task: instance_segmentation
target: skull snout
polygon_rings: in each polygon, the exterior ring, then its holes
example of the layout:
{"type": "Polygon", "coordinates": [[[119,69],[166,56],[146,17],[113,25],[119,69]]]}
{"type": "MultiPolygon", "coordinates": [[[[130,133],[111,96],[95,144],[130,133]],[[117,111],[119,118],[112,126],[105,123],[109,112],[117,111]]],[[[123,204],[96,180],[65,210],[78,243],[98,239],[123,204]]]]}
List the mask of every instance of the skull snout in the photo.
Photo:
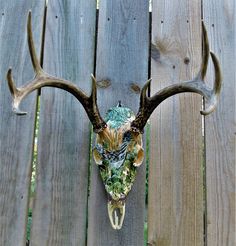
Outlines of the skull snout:
{"type": "Polygon", "coordinates": [[[113,229],[118,230],[120,230],[122,227],[125,215],[125,202],[123,201],[118,201],[110,200],[107,205],[109,218],[111,224],[113,229]]]}

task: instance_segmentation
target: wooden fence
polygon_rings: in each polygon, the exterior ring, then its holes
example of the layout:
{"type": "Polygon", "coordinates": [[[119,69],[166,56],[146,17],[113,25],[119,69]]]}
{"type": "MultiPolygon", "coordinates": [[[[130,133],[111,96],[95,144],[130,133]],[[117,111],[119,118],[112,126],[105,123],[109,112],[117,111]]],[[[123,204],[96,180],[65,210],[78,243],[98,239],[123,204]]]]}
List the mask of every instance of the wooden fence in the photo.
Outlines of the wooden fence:
{"type": "MultiPolygon", "coordinates": [[[[98,17],[95,0],[49,0],[46,12],[44,0],[0,0],[0,246],[25,246],[28,219],[33,156],[37,146],[36,190],[33,198],[30,246],[65,246],[69,245],[110,246],[116,245],[135,246],[150,245],[169,246],[231,246],[235,245],[235,88],[235,23],[235,0],[195,0],[152,0],[152,14],[149,14],[149,2],[144,0],[100,0],[98,17]],[[205,23],[208,31],[210,46],[219,58],[223,72],[223,88],[217,110],[203,120],[199,113],[202,103],[201,96],[190,94],[177,95],[167,100],[155,111],[150,121],[150,134],[144,136],[149,146],[148,167],[148,204],[145,203],[146,163],[139,169],[136,182],[127,200],[126,216],[122,230],[116,231],[111,228],[107,213],[106,196],[96,167],[90,156],[91,142],[91,128],[84,110],[74,97],[63,91],[56,89],[42,89],[38,105],[37,92],[30,96],[22,103],[22,107],[28,111],[28,116],[15,116],[11,110],[11,98],[5,77],[7,70],[11,65],[18,87],[34,76],[27,46],[26,21],[28,10],[32,10],[33,31],[36,47],[44,69],[51,74],[71,80],[89,94],[91,85],[90,74],[95,72],[98,82],[98,102],[102,115],[119,100],[136,112],[139,104],[139,89],[150,75],[153,79],[151,94],[169,84],[192,78],[198,70],[201,60],[201,18],[205,23]],[[156,44],[159,50],[158,54],[151,54],[149,47],[149,40],[156,44]],[[39,125],[37,143],[34,142],[37,118],[39,125]],[[145,241],[146,232],[143,227],[148,227],[148,241],[145,241]],[[109,81],[111,86],[104,85],[103,80],[109,81]]],[[[212,64],[208,70],[207,81],[213,81],[212,64]]]]}

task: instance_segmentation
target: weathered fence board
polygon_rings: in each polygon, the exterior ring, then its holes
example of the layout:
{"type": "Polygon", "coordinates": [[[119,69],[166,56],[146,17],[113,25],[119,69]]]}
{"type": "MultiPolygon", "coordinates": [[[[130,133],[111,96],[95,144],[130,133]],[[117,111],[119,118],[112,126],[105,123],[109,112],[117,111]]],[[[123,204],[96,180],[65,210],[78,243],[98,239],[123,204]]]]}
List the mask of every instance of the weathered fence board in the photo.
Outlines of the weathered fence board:
{"type": "Polygon", "coordinates": [[[13,75],[16,79],[16,82],[18,86],[32,78],[33,73],[27,45],[26,26],[26,20],[29,9],[31,9],[35,17],[33,23],[34,32],[37,39],[36,47],[39,52],[40,44],[40,36],[42,28],[42,18],[44,6],[44,1],[33,1],[29,0],[15,1],[11,0],[7,1],[0,0],[0,5],[0,98],[0,245],[9,246],[25,246],[26,240],[26,226],[28,210],[28,202],[31,171],[31,164],[33,148],[34,124],[36,100],[36,93],[27,99],[22,105],[29,113],[27,116],[17,117],[11,110],[12,101],[6,80],[6,74],[9,67],[13,67],[13,75]]]}
{"type": "MultiPolygon", "coordinates": [[[[43,88],[41,96],[40,111],[39,148],[37,174],[37,182],[35,206],[33,212],[33,221],[31,245],[47,245],[51,246],[80,245],[85,245],[86,241],[87,198],[88,182],[90,138],[90,125],[86,114],[83,108],[80,104],[72,95],[60,90],[51,88],[43,88]]],[[[91,86],[90,72],[92,74],[94,67],[94,58],[96,11],[95,1],[91,0],[87,1],[58,1],[49,1],[46,26],[44,57],[44,69],[49,73],[72,81],[89,94],[91,86]]]]}
{"type": "MultiPolygon", "coordinates": [[[[148,207],[148,241],[150,245],[177,245],[181,246],[198,245],[203,245],[203,189],[202,166],[202,141],[201,116],[199,112],[201,109],[201,97],[189,93],[172,97],[160,105],[151,119],[150,140],[149,196],[148,207]]],[[[201,61],[201,1],[191,1],[185,0],[167,1],[153,0],[152,27],[152,42],[156,45],[158,52],[152,53],[152,60],[151,75],[153,79],[151,90],[151,94],[154,94],[157,90],[173,83],[193,78],[198,71],[201,61]]]]}
{"type": "MultiPolygon", "coordinates": [[[[98,94],[98,103],[103,117],[109,108],[117,105],[120,99],[123,105],[128,106],[136,112],[139,105],[139,94],[130,88],[135,84],[134,88],[141,87],[147,78],[148,70],[148,21],[149,17],[148,8],[148,1],[136,0],[129,1],[125,0],[118,1],[100,0],[98,31],[96,73],[98,81],[105,80],[109,80],[111,84],[107,89],[100,88],[98,94]]],[[[122,230],[119,231],[113,230],[110,224],[107,212],[107,198],[105,194],[104,188],[99,176],[98,169],[93,162],[91,177],[91,192],[89,202],[88,245],[94,246],[103,245],[101,246],[124,245],[143,245],[144,212],[145,192],[145,162],[138,171],[138,175],[132,190],[127,198],[126,207],[126,214],[122,230]]]]}
{"type": "MultiPolygon", "coordinates": [[[[216,53],[220,60],[222,66],[223,78],[223,87],[217,110],[205,119],[206,143],[206,171],[207,193],[207,242],[209,246],[231,246],[236,245],[235,230],[235,82],[236,84],[235,73],[236,64],[235,59],[235,46],[236,42],[235,35],[236,22],[235,13],[235,0],[225,1],[226,0],[216,1],[209,0],[203,2],[203,17],[209,33],[210,45],[211,49],[216,53]]],[[[209,80],[215,79],[212,72],[209,75],[209,80]]]]}

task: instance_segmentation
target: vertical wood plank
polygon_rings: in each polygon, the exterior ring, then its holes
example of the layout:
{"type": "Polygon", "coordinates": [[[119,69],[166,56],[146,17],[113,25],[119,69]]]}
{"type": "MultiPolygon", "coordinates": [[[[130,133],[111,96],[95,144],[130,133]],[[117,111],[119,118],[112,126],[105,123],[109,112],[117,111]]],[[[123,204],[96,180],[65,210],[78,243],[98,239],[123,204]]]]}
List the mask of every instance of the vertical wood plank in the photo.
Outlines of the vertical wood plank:
{"type": "MultiPolygon", "coordinates": [[[[209,35],[210,47],[218,55],[222,67],[223,77],[223,86],[217,110],[211,115],[205,119],[206,137],[206,155],[207,209],[207,246],[219,246],[223,245],[231,246],[236,245],[235,230],[235,140],[235,85],[236,81],[235,76],[235,69],[236,65],[235,60],[235,47],[236,43],[235,34],[236,23],[235,12],[235,0],[224,0],[216,1],[208,0],[203,2],[203,17],[207,27],[209,35]]],[[[214,77],[213,70],[211,68],[208,79],[213,81],[214,77]]]]}
{"type": "MultiPolygon", "coordinates": [[[[98,103],[103,117],[109,108],[117,105],[119,99],[125,106],[129,107],[136,112],[139,105],[139,94],[133,92],[130,86],[134,83],[141,87],[147,78],[148,70],[148,21],[149,17],[148,8],[148,1],[136,0],[122,0],[118,1],[100,0],[98,32],[96,71],[97,81],[109,80],[111,84],[107,89],[99,89],[98,96],[98,103]]],[[[143,240],[145,193],[145,164],[144,162],[138,171],[138,175],[134,185],[126,201],[126,215],[122,229],[118,231],[112,229],[107,212],[107,199],[103,185],[99,175],[97,166],[93,163],[91,177],[91,192],[89,202],[88,244],[92,246],[105,245],[127,245],[131,246],[136,245],[143,245],[143,240]]]]}
{"type": "Polygon", "coordinates": [[[14,114],[11,107],[12,101],[6,80],[6,74],[9,67],[13,67],[13,73],[18,87],[33,77],[33,71],[27,45],[26,22],[28,12],[30,8],[34,17],[32,25],[34,34],[36,38],[36,45],[37,51],[39,51],[44,5],[44,1],[30,1],[32,0],[16,1],[11,0],[7,1],[0,0],[0,5],[0,98],[0,245],[9,246],[25,246],[26,242],[26,227],[28,211],[28,201],[31,172],[31,164],[33,148],[34,125],[36,100],[36,94],[32,95],[22,103],[22,108],[28,111],[28,115],[20,117],[14,114]]]}
{"type": "MultiPolygon", "coordinates": [[[[32,238],[31,245],[47,246],[85,245],[86,240],[87,198],[90,138],[90,125],[86,114],[83,108],[80,104],[72,95],[58,89],[50,88],[43,88],[41,96],[40,111],[39,148],[37,174],[36,195],[35,206],[33,212],[33,217],[32,238]]],[[[46,26],[45,46],[44,51],[44,69],[49,73],[72,81],[89,94],[91,86],[90,75],[93,71],[94,67],[94,45],[96,8],[95,1],[91,0],[85,1],[64,1],[50,0],[48,8],[46,26]]]]}
{"type": "MultiPolygon", "coordinates": [[[[151,117],[150,140],[149,195],[148,208],[148,241],[149,245],[167,246],[172,245],[185,246],[194,245],[203,245],[203,189],[202,166],[202,132],[201,117],[199,112],[201,108],[201,96],[190,94],[185,94],[173,96],[161,104],[151,117]]],[[[180,0],[153,0],[152,31],[152,42],[157,46],[157,52],[152,53],[151,73],[153,80],[151,88],[151,95],[160,89],[173,83],[193,78],[196,74],[201,64],[201,1],[180,0]]]]}

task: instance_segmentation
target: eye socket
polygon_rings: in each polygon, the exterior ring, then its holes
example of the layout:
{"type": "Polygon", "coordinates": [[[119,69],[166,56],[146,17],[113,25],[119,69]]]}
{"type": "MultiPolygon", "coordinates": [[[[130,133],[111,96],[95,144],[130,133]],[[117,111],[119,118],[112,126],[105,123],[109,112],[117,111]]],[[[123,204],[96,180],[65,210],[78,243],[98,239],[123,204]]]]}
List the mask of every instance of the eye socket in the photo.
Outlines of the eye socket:
{"type": "Polygon", "coordinates": [[[94,148],[93,151],[92,150],[94,160],[97,165],[102,165],[102,157],[96,148],[94,148]]]}
{"type": "Polygon", "coordinates": [[[101,171],[105,171],[105,166],[103,165],[99,165],[99,170],[101,171]]]}
{"type": "Polygon", "coordinates": [[[137,157],[134,163],[132,164],[136,167],[138,167],[142,164],[144,157],[144,151],[142,147],[141,146],[138,152],[137,157]]]}
{"type": "Polygon", "coordinates": [[[127,141],[127,142],[131,141],[132,136],[130,131],[129,130],[127,131],[123,134],[123,142],[127,141]]]}

